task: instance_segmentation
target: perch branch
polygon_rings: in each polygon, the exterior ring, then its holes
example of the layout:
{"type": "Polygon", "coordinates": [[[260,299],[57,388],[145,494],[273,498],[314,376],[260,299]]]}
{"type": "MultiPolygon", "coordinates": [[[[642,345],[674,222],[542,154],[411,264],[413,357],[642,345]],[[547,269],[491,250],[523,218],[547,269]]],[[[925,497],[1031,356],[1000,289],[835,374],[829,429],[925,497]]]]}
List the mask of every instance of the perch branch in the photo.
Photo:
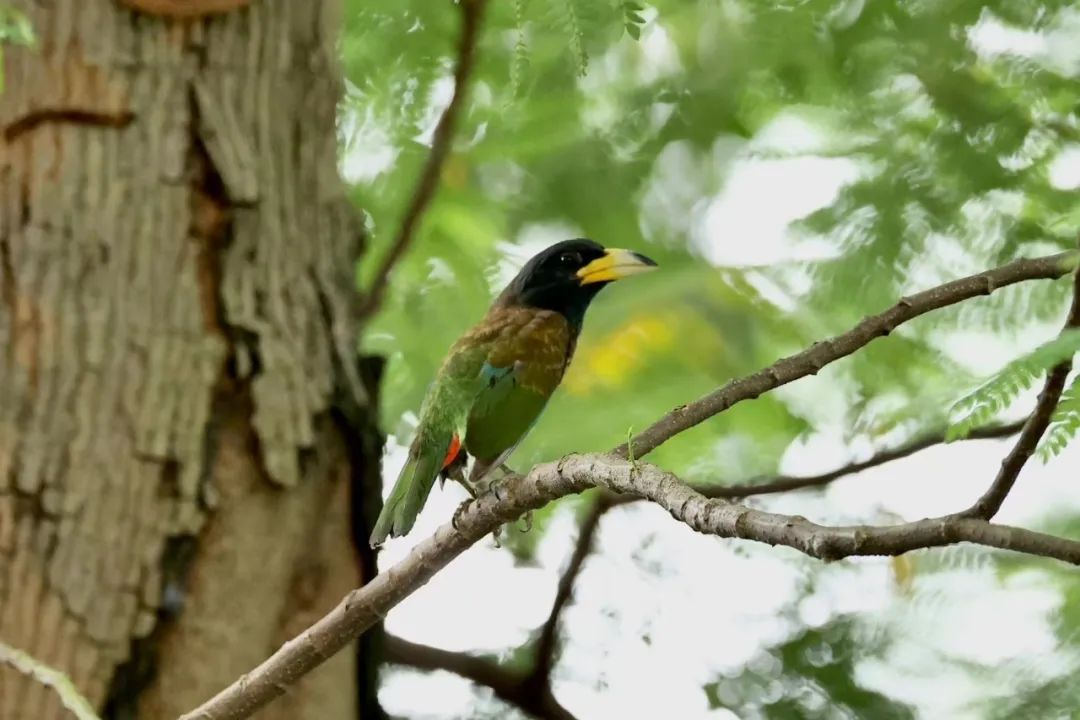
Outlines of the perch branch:
{"type": "MultiPolygon", "coordinates": [[[[989,520],[998,512],[1014,485],[1027,461],[1035,451],[1041,438],[1050,424],[1055,409],[1060,399],[1068,376],[1072,368],[1071,359],[1066,359],[1048,371],[1034,410],[1025,423],[1014,446],[1004,459],[999,470],[990,487],[971,507],[960,513],[960,517],[975,517],[989,520]]],[[[1072,302],[1064,326],[1064,330],[1080,327],[1080,267],[1074,274],[1072,302]]]]}
{"type": "Polygon", "coordinates": [[[369,318],[378,311],[383,303],[391,274],[413,241],[422,218],[437,190],[443,165],[450,151],[454,133],[475,64],[476,47],[481,23],[487,0],[459,0],[462,22],[457,51],[457,60],[454,76],[454,89],[450,101],[434,129],[431,148],[398,231],[376,272],[371,286],[359,311],[360,318],[369,318]]]}
{"type": "Polygon", "coordinates": [[[526,477],[514,477],[497,491],[468,502],[458,514],[456,525],[448,523],[414,547],[407,557],[363,587],[352,591],[328,614],[276,651],[273,656],[180,720],[239,720],[252,714],[385,616],[388,611],[422,586],[459,554],[504,524],[557,498],[593,487],[642,496],[664,507],[673,517],[697,531],[725,538],[737,538],[790,547],[813,557],[831,561],[851,556],[896,556],[912,550],[965,542],[1046,557],[1080,566],[1080,542],[973,518],[948,516],[883,527],[860,526],[832,527],[818,525],[800,517],[758,511],[721,499],[709,499],[662,469],[639,460],[636,465],[613,455],[576,455],[534,467],[526,477]]]}
{"type": "MultiPolygon", "coordinates": [[[[559,717],[550,686],[552,669],[555,664],[557,631],[562,614],[572,595],[573,589],[587,558],[591,554],[602,517],[611,508],[644,498],[601,491],[580,524],[579,534],[567,565],[560,577],[554,602],[536,643],[535,664],[525,679],[498,666],[496,662],[468,654],[435,649],[396,638],[388,638],[387,657],[391,662],[427,670],[440,669],[457,674],[480,686],[488,687],[500,699],[540,718],[559,717]]],[[[731,499],[824,486],[840,478],[907,457],[920,451],[946,442],[944,432],[919,438],[899,447],[882,451],[865,460],[851,463],[831,471],[813,476],[779,476],[763,482],[737,486],[718,486],[698,489],[707,497],[731,499]]],[[[976,429],[966,436],[966,440],[1012,437],[1023,428],[1025,420],[1012,423],[976,429]]]]}

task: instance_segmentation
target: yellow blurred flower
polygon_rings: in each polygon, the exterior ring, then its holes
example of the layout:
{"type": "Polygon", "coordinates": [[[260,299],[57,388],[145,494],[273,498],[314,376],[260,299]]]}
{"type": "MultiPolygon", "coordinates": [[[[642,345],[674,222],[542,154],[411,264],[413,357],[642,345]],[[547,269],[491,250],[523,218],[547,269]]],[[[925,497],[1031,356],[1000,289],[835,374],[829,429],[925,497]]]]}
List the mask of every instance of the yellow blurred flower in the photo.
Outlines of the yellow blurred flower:
{"type": "Polygon", "coordinates": [[[634,316],[611,332],[580,350],[564,381],[564,385],[571,394],[584,395],[603,387],[613,388],[623,386],[630,376],[643,366],[648,357],[669,349],[673,345],[676,331],[677,318],[667,314],[647,313],[634,316]]]}

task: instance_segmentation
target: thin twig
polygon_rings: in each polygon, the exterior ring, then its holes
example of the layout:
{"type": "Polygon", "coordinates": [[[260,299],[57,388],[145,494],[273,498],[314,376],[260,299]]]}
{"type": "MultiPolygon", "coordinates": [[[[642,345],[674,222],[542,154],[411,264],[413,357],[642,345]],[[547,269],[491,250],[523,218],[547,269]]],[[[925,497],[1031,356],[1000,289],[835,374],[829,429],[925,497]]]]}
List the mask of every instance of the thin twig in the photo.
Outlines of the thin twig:
{"type": "Polygon", "coordinates": [[[603,494],[595,500],[579,530],[578,538],[568,563],[559,580],[555,598],[549,615],[541,629],[536,645],[535,662],[527,682],[535,687],[550,687],[551,674],[554,667],[559,624],[562,613],[572,597],[574,586],[587,558],[591,553],[602,517],[611,506],[610,498],[615,497],[610,494],[603,494]]]}
{"type": "MultiPolygon", "coordinates": [[[[824,487],[839,479],[913,455],[921,451],[947,442],[944,431],[918,438],[898,447],[881,451],[865,460],[852,462],[821,474],[802,476],[779,475],[766,480],[739,485],[722,485],[695,487],[703,495],[710,498],[737,499],[761,495],[824,487]]],[[[1011,437],[1021,431],[1027,420],[1021,420],[1012,423],[977,428],[965,436],[964,440],[997,439],[1011,437]]],[[[608,507],[643,500],[638,497],[607,495],[608,507]]]]}
{"type": "Polygon", "coordinates": [[[495,661],[464,653],[451,652],[426,645],[411,642],[395,636],[387,636],[385,640],[386,659],[393,663],[428,671],[442,670],[454,673],[480,686],[489,688],[498,699],[542,720],[575,720],[574,716],[557,701],[548,689],[544,692],[537,694],[526,688],[526,678],[500,667],[495,661]]]}
{"type": "MultiPolygon", "coordinates": [[[[959,513],[959,517],[974,517],[988,520],[994,517],[1011,491],[1028,459],[1034,454],[1041,438],[1048,428],[1065,386],[1066,380],[1072,368],[1072,362],[1070,357],[1048,370],[1034,410],[1025,423],[1015,444],[1003,460],[1000,468],[990,487],[970,508],[959,513]]],[[[1080,267],[1074,274],[1072,301],[1062,332],[1080,327],[1080,267]]]]}
{"type": "Polygon", "coordinates": [[[63,707],[79,720],[98,720],[98,717],[89,702],[78,690],[65,674],[39,661],[28,654],[1,641],[0,642],[0,665],[10,666],[17,671],[32,678],[40,684],[53,690],[59,698],[63,707]]]}
{"type": "MultiPolygon", "coordinates": [[[[688,405],[677,407],[632,440],[636,457],[643,457],[675,435],[695,426],[741,401],[756,398],[762,394],[799,378],[817,373],[827,365],[854,352],[877,338],[888,334],[901,324],[931,311],[975,297],[989,294],[1005,286],[1033,279],[1055,279],[1066,275],[1076,267],[1080,253],[1072,251],[1051,256],[1019,260],[989,271],[966,277],[902,299],[884,312],[865,318],[850,331],[818,343],[795,355],[782,359],[762,371],[736,380],[688,405]]],[[[626,443],[615,449],[616,456],[628,457],[626,443]]]]}
{"type": "Polygon", "coordinates": [[[468,86],[475,64],[476,47],[481,23],[487,0],[459,0],[458,4],[462,14],[462,24],[458,43],[453,94],[433,133],[431,148],[407,209],[392,243],[376,272],[365,300],[358,311],[362,319],[372,317],[380,308],[384,300],[391,273],[412,243],[421,220],[437,189],[443,165],[450,151],[455,128],[467,95],[468,86]]]}
{"type": "MultiPolygon", "coordinates": [[[[719,499],[709,499],[659,468],[639,461],[636,468],[615,454],[608,456],[575,456],[533,468],[527,477],[508,479],[504,488],[467,503],[454,520],[414,547],[406,558],[359,589],[351,591],[337,607],[253,670],[180,720],[238,720],[249,716],[369,627],[461,553],[501,525],[562,496],[596,486],[653,500],[692,528],[722,537],[741,538],[789,546],[814,557],[833,560],[853,555],[897,555],[915,549],[967,542],[1054,558],[1080,565],[1080,542],[971,518],[946,517],[887,527],[824,527],[798,517],[765,513],[719,499]]],[[[638,458],[674,435],[740,402],[820,370],[918,315],[1025,280],[1059,278],[1074,269],[1078,258],[1075,252],[1041,258],[1022,260],[903,299],[893,308],[862,321],[853,330],[774,364],[765,370],[732,383],[693,404],[673,411],[632,441],[638,458]]],[[[623,445],[614,453],[626,453],[623,445]]]]}

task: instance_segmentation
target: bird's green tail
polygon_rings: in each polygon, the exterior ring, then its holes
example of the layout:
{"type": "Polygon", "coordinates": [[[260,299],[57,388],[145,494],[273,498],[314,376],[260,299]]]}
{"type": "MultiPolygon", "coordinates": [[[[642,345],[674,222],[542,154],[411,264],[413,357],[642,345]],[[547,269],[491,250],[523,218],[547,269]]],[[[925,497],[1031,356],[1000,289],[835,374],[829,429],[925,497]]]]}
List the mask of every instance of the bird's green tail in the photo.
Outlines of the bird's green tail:
{"type": "Polygon", "coordinates": [[[392,491],[377,520],[370,538],[370,545],[375,548],[388,538],[405,535],[411,530],[432,488],[450,444],[450,439],[444,443],[422,442],[418,439],[398,477],[392,491]]]}

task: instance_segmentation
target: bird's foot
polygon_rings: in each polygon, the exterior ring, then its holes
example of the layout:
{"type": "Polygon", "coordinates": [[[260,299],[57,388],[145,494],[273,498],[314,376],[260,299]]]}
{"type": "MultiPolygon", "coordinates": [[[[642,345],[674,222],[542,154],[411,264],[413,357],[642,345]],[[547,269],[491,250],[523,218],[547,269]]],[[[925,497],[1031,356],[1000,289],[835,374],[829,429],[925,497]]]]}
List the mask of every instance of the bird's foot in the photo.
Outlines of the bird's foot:
{"type": "Polygon", "coordinates": [[[476,481],[472,479],[468,479],[463,476],[456,478],[468,492],[472,499],[477,499],[491,490],[491,482],[483,479],[476,481]]]}
{"type": "Polygon", "coordinates": [[[461,518],[466,509],[474,500],[470,499],[462,502],[456,509],[452,517],[451,523],[454,530],[459,530],[459,526],[461,518]]]}
{"type": "Polygon", "coordinates": [[[470,483],[465,474],[463,464],[456,462],[448,468],[443,470],[439,475],[455,481],[464,487],[474,500],[478,495],[475,490],[474,485],[470,483]]]}
{"type": "MultiPolygon", "coordinates": [[[[501,483],[491,477],[490,473],[486,473],[483,477],[474,482],[475,488],[479,495],[481,494],[485,495],[490,494],[494,496],[497,502],[502,502],[502,496],[500,495],[501,483]]],[[[492,531],[491,536],[496,548],[502,548],[500,536],[501,536],[502,527],[501,526],[492,531]]]]}
{"type": "MultiPolygon", "coordinates": [[[[452,517],[451,522],[452,527],[456,530],[460,530],[460,524],[462,516],[468,507],[473,502],[473,498],[462,502],[456,509],[452,517]]],[[[490,534],[497,548],[501,548],[500,533],[501,528],[497,528],[490,534]]]]}
{"type": "Polygon", "coordinates": [[[520,528],[520,532],[527,533],[531,531],[533,527],[533,511],[529,509],[522,518],[523,522],[523,526],[520,528]]]}

